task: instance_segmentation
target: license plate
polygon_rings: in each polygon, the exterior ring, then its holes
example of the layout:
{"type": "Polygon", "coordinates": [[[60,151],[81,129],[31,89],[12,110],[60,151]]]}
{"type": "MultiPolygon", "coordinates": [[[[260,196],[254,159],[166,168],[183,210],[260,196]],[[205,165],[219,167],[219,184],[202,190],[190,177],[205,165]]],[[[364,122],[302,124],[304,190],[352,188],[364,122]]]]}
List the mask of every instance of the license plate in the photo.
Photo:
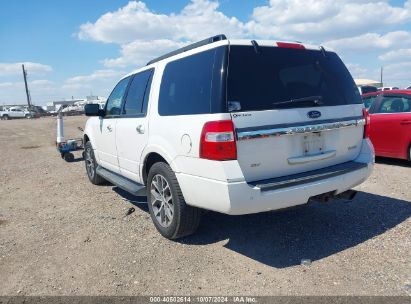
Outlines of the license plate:
{"type": "Polygon", "coordinates": [[[303,151],[304,155],[312,155],[319,154],[324,152],[324,139],[321,133],[317,133],[309,134],[303,136],[303,151]]]}

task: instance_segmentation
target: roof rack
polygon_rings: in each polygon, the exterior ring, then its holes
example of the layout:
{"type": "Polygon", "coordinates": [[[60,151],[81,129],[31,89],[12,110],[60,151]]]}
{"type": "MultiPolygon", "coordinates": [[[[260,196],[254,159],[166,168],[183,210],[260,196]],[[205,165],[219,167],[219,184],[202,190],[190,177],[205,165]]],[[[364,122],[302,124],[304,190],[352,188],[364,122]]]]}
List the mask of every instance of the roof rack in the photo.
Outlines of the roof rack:
{"type": "Polygon", "coordinates": [[[220,34],[220,35],[213,36],[203,40],[194,43],[184,47],[178,49],[161,56],[154,59],[148,62],[147,65],[151,64],[176,55],[205,45],[210,44],[214,42],[225,40],[227,40],[227,38],[224,34],[220,34]]]}

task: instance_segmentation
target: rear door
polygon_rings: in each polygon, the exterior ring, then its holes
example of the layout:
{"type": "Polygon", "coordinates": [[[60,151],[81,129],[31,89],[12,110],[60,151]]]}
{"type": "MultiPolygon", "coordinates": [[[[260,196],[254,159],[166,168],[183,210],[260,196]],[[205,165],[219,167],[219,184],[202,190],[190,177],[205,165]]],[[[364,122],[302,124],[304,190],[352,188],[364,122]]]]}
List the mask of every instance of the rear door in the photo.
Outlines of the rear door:
{"type": "Polygon", "coordinates": [[[411,114],[410,110],[411,104],[410,99],[405,96],[397,95],[386,95],[380,97],[380,100],[370,110],[370,138],[374,146],[377,155],[381,156],[401,158],[406,158],[406,155],[411,136],[411,114]]]}
{"type": "Polygon", "coordinates": [[[24,114],[23,110],[19,109],[12,109],[11,112],[11,117],[18,118],[23,118],[25,114],[24,114]]]}
{"type": "Polygon", "coordinates": [[[316,50],[308,50],[297,44],[298,48],[237,46],[230,47],[227,87],[228,109],[231,113],[237,133],[238,160],[247,181],[253,181],[304,172],[350,161],[356,158],[361,148],[363,133],[362,101],[352,78],[344,65],[335,53],[316,50]]]}
{"type": "Polygon", "coordinates": [[[117,121],[116,130],[116,142],[119,166],[122,175],[137,182],[141,182],[139,171],[140,163],[140,158],[143,150],[147,143],[149,127],[147,113],[147,109],[152,77],[153,69],[151,69],[134,75],[129,87],[120,118],[117,121]]]}
{"type": "Polygon", "coordinates": [[[98,125],[94,126],[98,129],[94,130],[95,142],[95,151],[98,157],[99,164],[104,167],[114,172],[119,173],[120,171],[117,157],[117,153],[116,140],[115,142],[117,120],[121,112],[122,103],[130,78],[129,76],[118,83],[110,95],[105,106],[105,113],[104,117],[100,118],[98,125]]]}

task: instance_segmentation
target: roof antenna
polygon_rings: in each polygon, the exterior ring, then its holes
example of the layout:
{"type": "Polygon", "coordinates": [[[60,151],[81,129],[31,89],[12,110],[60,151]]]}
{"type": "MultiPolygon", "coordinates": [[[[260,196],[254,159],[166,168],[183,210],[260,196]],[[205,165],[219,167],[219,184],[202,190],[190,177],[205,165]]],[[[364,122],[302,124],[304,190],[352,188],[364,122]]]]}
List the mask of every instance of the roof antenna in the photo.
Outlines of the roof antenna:
{"type": "Polygon", "coordinates": [[[251,42],[254,48],[256,54],[260,54],[260,48],[257,42],[255,41],[257,40],[251,40],[251,42]]]}

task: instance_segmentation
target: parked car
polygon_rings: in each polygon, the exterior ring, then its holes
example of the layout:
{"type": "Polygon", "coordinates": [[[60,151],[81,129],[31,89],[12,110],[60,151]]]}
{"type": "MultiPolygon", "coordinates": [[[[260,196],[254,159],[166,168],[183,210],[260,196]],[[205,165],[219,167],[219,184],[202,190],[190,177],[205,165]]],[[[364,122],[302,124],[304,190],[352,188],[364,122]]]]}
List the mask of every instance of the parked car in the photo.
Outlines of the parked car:
{"type": "Polygon", "coordinates": [[[115,87],[102,110],[96,105],[90,104],[85,107],[85,114],[92,117],[87,121],[84,134],[86,172],[91,183],[98,184],[106,180],[135,195],[146,194],[150,214],[156,228],[165,238],[174,239],[193,233],[199,224],[203,209],[234,215],[262,212],[304,204],[311,200],[327,200],[335,198],[351,199],[356,193],[350,189],[366,180],[373,168],[374,152],[367,133],[366,116],[358,90],[348,70],[335,52],[323,48],[296,43],[247,40],[228,40],[223,34],[196,43],[152,60],[144,67],[122,78],[115,87]]]}
{"type": "Polygon", "coordinates": [[[373,86],[358,86],[358,89],[361,95],[364,94],[372,92],[378,92],[377,87],[373,86]]]}
{"type": "Polygon", "coordinates": [[[5,120],[17,118],[29,118],[33,117],[33,113],[24,109],[17,107],[13,107],[11,108],[0,112],[0,116],[2,120],[5,120]]]}
{"type": "Polygon", "coordinates": [[[390,87],[381,87],[377,88],[377,91],[386,91],[393,90],[397,90],[400,88],[398,87],[392,86],[390,87]]]}
{"type": "Polygon", "coordinates": [[[370,138],[374,146],[376,155],[380,156],[411,160],[411,91],[407,90],[392,90],[373,95],[373,97],[368,94],[367,98],[374,98],[374,101],[369,109],[370,125],[370,138]]]}
{"type": "Polygon", "coordinates": [[[405,89],[410,90],[411,90],[411,86],[409,86],[405,89]]]}

